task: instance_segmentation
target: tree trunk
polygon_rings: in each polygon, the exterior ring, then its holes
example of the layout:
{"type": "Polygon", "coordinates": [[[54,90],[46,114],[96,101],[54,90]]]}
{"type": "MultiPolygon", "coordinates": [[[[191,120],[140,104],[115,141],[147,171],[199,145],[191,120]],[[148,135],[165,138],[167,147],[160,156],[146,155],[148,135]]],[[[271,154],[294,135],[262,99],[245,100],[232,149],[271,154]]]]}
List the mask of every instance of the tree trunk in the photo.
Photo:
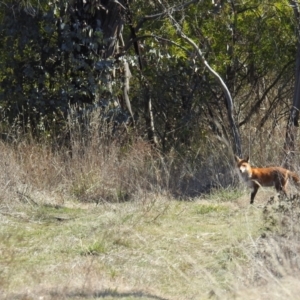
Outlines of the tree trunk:
{"type": "Polygon", "coordinates": [[[299,127],[299,120],[300,98],[300,45],[298,42],[298,46],[296,64],[295,84],[293,102],[290,112],[289,118],[287,124],[286,135],[284,147],[286,157],[284,163],[285,167],[289,167],[290,165],[289,160],[290,162],[291,157],[294,153],[295,149],[295,145],[297,132],[297,127],[299,127]]]}
{"type": "Polygon", "coordinates": [[[291,0],[290,2],[292,7],[293,7],[296,20],[297,24],[297,36],[298,40],[297,51],[296,63],[295,76],[295,84],[293,102],[290,112],[289,118],[287,124],[286,135],[284,147],[285,152],[284,165],[287,168],[291,166],[290,162],[294,153],[295,149],[295,144],[297,132],[297,128],[299,125],[299,120],[300,98],[300,27],[299,29],[300,23],[300,16],[299,5],[297,1],[291,0]]]}

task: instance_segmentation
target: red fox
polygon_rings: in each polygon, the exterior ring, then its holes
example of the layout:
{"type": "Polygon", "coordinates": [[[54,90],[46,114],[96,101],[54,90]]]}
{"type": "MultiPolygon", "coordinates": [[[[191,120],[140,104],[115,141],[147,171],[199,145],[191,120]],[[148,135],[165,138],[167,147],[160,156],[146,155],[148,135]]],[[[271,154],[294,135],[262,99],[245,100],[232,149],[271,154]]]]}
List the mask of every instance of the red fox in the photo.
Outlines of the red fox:
{"type": "Polygon", "coordinates": [[[254,204],[254,199],[258,190],[260,186],[275,186],[277,191],[282,193],[287,196],[286,188],[288,183],[288,179],[291,178],[296,183],[300,183],[300,179],[297,174],[287,169],[280,167],[276,167],[256,168],[252,167],[249,163],[249,156],[245,159],[240,159],[237,155],[235,157],[240,174],[242,178],[252,190],[250,204],[254,204]]]}

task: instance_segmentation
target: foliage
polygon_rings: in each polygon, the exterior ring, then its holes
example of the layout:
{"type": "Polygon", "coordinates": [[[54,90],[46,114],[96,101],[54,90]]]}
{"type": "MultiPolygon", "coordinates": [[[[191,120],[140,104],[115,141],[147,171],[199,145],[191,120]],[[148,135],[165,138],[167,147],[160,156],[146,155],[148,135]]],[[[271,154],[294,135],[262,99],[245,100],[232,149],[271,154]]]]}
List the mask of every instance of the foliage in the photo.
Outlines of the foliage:
{"type": "Polygon", "coordinates": [[[0,101],[4,115],[11,124],[16,118],[26,127],[30,127],[34,132],[42,124],[53,129],[53,125],[61,126],[59,119],[66,117],[69,105],[76,104],[80,106],[86,103],[92,103],[107,90],[106,84],[101,84],[105,79],[106,72],[111,69],[113,62],[109,59],[103,59],[106,45],[101,25],[104,20],[97,16],[101,13],[100,2],[95,2],[92,6],[88,4],[83,5],[81,1],[51,1],[46,4],[36,5],[32,2],[30,11],[27,7],[17,6],[13,0],[9,5],[1,5],[2,21],[0,30],[3,38],[1,45],[1,76],[2,80],[0,101]]]}
{"type": "Polygon", "coordinates": [[[23,2],[13,1],[0,5],[0,33],[2,38],[0,59],[1,69],[0,103],[2,116],[1,131],[6,132],[9,125],[17,123],[21,128],[36,133],[45,132],[49,135],[55,135],[64,130],[70,105],[75,105],[79,114],[84,114],[87,107],[91,110],[99,106],[103,108],[103,117],[108,120],[118,114],[117,124],[128,123],[131,107],[139,134],[149,128],[149,112],[146,107],[151,99],[154,129],[161,148],[166,152],[175,147],[179,150],[198,149],[211,132],[230,137],[226,108],[222,91],[217,83],[198,60],[193,50],[177,34],[165,11],[169,10],[187,35],[198,43],[208,62],[225,80],[233,96],[239,125],[247,125],[262,106],[267,112],[259,116],[259,126],[263,127],[271,115],[277,118],[288,111],[289,106],[285,100],[291,97],[293,90],[294,63],[296,56],[295,18],[288,1],[242,1],[220,2],[200,1],[184,6],[181,1],[142,1],[136,0],[116,2],[101,0],[84,2],[77,0],[52,0],[47,2],[39,1],[23,2]],[[127,104],[124,89],[124,63],[129,63],[131,73],[129,102],[127,104]],[[216,122],[222,126],[217,128],[216,122]]]}
{"type": "MultiPolygon", "coordinates": [[[[287,112],[289,108],[285,99],[291,98],[294,88],[292,79],[294,75],[293,65],[296,55],[296,48],[295,21],[288,2],[250,1],[225,2],[219,6],[213,6],[212,3],[204,2],[190,6],[184,10],[176,11],[174,15],[186,34],[197,41],[207,60],[225,80],[233,96],[238,119],[242,125],[246,125],[262,105],[266,109],[266,113],[260,116],[259,127],[262,127],[271,116],[278,118],[282,111],[287,112]],[[273,35],[274,31],[279,31],[279,35],[273,35]]],[[[225,136],[229,137],[226,111],[226,107],[220,87],[215,80],[210,76],[205,67],[198,62],[192,50],[179,39],[174,30],[167,20],[161,19],[146,25],[139,32],[140,36],[152,34],[164,40],[154,39],[143,41],[144,51],[145,70],[151,89],[152,102],[154,109],[156,130],[164,150],[174,146],[184,149],[191,147],[199,148],[199,143],[205,142],[207,135],[212,130],[216,133],[221,134],[215,123],[219,122],[222,126],[221,131],[225,132],[225,136]]],[[[139,99],[143,99],[142,93],[139,99]]],[[[137,108],[142,106],[138,103],[137,108]]]]}

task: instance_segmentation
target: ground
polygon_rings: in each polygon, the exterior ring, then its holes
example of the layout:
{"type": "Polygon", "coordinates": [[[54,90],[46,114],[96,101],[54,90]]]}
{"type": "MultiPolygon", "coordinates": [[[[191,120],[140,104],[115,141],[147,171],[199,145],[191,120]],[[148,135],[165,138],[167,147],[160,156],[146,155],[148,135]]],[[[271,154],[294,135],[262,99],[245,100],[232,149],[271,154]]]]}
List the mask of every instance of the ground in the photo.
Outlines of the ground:
{"type": "Polygon", "coordinates": [[[227,189],[194,199],[179,201],[168,195],[156,194],[143,196],[139,201],[119,203],[94,203],[84,204],[73,201],[60,201],[58,205],[54,199],[45,197],[38,202],[27,199],[13,207],[2,207],[0,217],[1,259],[0,288],[3,299],[163,299],[278,299],[285,297],[295,300],[299,289],[296,275],[287,272],[286,276],[277,277],[272,274],[264,281],[256,279],[261,276],[259,263],[255,264],[258,244],[266,230],[266,222],[263,217],[263,208],[270,196],[275,195],[275,191],[271,189],[263,189],[258,192],[254,205],[249,204],[249,191],[227,189]]]}

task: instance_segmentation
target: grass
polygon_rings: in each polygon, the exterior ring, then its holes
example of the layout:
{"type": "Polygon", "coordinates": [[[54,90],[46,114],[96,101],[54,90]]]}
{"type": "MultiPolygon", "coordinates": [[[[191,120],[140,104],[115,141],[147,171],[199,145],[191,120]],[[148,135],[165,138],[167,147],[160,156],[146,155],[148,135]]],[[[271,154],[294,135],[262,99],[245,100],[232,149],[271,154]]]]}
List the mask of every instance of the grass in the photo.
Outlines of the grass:
{"type": "Polygon", "coordinates": [[[213,200],[200,200],[188,202],[176,201],[156,194],[146,203],[135,202],[101,205],[91,204],[82,208],[57,207],[47,206],[26,208],[22,217],[2,214],[0,231],[1,245],[1,290],[7,299],[15,297],[41,297],[73,299],[91,299],[95,297],[113,299],[198,299],[207,298],[212,294],[230,296],[234,292],[233,287],[235,280],[236,265],[244,265],[248,260],[243,248],[250,242],[249,237],[255,238],[259,237],[262,226],[261,212],[256,209],[249,209],[247,205],[241,209],[229,202],[217,203],[213,200]]]}

